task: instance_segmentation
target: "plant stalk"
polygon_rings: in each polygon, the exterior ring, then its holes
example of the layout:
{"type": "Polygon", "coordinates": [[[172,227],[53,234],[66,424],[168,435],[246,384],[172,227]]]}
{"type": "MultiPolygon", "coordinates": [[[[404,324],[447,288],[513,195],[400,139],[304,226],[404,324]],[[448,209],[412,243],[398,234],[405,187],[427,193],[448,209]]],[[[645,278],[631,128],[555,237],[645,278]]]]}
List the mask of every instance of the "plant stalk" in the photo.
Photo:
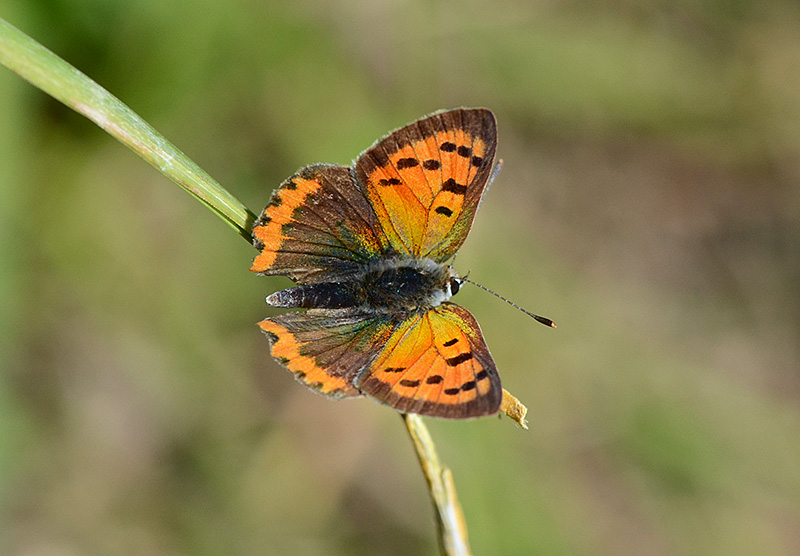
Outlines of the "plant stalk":
{"type": "Polygon", "coordinates": [[[5,66],[38,88],[91,120],[136,153],[160,172],[203,203],[247,240],[251,241],[250,231],[255,217],[247,208],[196,164],[127,106],[91,79],[37,42],[0,18],[0,64],[5,66]]]}

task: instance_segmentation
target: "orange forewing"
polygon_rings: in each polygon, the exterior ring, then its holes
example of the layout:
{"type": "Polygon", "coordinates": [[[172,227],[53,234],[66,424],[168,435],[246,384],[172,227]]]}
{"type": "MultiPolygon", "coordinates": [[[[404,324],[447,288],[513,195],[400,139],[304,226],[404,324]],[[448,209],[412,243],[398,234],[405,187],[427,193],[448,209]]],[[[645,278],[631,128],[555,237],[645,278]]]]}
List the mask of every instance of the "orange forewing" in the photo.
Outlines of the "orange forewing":
{"type": "Polygon", "coordinates": [[[384,233],[395,250],[404,254],[425,256],[441,262],[452,256],[465,239],[484,189],[491,174],[496,144],[496,123],[490,111],[479,110],[457,110],[435,114],[392,133],[363,154],[356,164],[356,174],[374,208],[384,233]]]}
{"type": "MultiPolygon", "coordinates": [[[[420,253],[429,253],[447,236],[459,231],[453,229],[462,221],[461,216],[467,202],[466,194],[461,192],[461,185],[467,189],[479,187],[483,188],[485,181],[481,183],[476,179],[480,166],[484,166],[487,177],[491,170],[491,161],[486,162],[484,158],[488,149],[483,139],[469,135],[461,131],[456,131],[453,138],[436,136],[437,143],[441,145],[449,141],[457,146],[457,150],[449,153],[441,152],[441,173],[439,178],[442,185],[429,205],[427,217],[425,235],[420,249],[420,253]],[[459,153],[459,149],[464,153],[470,153],[465,156],[459,153]],[[459,148],[467,144],[466,151],[459,148]],[[472,162],[480,160],[479,166],[472,162]],[[455,183],[447,184],[450,179],[455,183]],[[450,213],[444,212],[445,207],[450,213]]],[[[462,231],[465,237],[469,228],[462,231]]],[[[467,226],[471,225],[471,214],[467,226]]],[[[476,204],[479,199],[479,194],[476,198],[476,204]]],[[[476,206],[468,207],[474,210],[476,206]]]]}
{"type": "Polygon", "coordinates": [[[356,382],[360,390],[400,411],[441,417],[462,418],[493,414],[498,411],[502,395],[502,389],[498,373],[484,341],[477,322],[468,311],[454,304],[446,303],[425,313],[409,317],[397,326],[366,374],[356,382]]]}

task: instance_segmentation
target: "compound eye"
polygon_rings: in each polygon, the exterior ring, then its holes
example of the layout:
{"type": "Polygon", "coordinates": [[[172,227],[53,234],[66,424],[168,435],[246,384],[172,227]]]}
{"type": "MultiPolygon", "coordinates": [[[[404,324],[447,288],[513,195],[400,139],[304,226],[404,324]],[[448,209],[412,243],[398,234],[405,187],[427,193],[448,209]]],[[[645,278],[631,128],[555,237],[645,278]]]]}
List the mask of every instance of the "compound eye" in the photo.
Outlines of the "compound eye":
{"type": "Polygon", "coordinates": [[[452,279],[450,282],[450,287],[451,295],[454,295],[458,293],[461,284],[456,279],[452,279]]]}

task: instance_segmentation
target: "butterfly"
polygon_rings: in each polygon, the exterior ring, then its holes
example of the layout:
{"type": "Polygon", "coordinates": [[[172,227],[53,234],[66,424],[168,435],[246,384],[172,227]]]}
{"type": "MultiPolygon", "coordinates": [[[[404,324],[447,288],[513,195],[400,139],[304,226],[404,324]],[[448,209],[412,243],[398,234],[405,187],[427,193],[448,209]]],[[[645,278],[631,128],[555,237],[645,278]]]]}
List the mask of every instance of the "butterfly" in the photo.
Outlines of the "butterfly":
{"type": "Polygon", "coordinates": [[[273,307],[306,309],[264,319],[259,325],[268,338],[272,356],[311,389],[328,396],[344,398],[366,395],[401,412],[448,418],[470,418],[498,413],[503,393],[498,371],[475,318],[467,310],[449,301],[465,281],[447,264],[466,239],[483,194],[493,174],[497,137],[495,116],[487,108],[442,110],[388,134],[360,155],[350,167],[322,163],[304,167],[281,184],[253,226],[253,244],[260,252],[249,269],[266,276],[280,275],[292,278],[298,285],[269,295],[265,301],[273,307]]]}

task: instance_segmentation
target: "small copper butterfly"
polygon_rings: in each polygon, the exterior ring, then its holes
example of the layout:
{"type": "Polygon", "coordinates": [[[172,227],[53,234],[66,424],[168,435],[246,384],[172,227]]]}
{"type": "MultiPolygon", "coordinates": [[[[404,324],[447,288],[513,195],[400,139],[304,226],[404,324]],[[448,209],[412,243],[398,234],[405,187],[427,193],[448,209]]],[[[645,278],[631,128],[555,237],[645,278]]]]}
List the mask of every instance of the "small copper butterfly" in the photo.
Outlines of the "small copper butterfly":
{"type": "Polygon", "coordinates": [[[253,227],[254,245],[260,252],[250,269],[264,275],[287,275],[299,285],[269,295],[266,302],[273,307],[308,309],[267,318],[259,323],[270,342],[271,355],[311,389],[331,397],[350,397],[367,395],[402,412],[449,418],[465,418],[496,414],[503,398],[500,378],[476,319],[465,309],[448,301],[464,282],[447,263],[464,242],[493,170],[497,138],[495,117],[488,109],[457,109],[435,113],[392,132],[360,155],[352,167],[318,164],[305,167],[282,183],[253,227]]]}

